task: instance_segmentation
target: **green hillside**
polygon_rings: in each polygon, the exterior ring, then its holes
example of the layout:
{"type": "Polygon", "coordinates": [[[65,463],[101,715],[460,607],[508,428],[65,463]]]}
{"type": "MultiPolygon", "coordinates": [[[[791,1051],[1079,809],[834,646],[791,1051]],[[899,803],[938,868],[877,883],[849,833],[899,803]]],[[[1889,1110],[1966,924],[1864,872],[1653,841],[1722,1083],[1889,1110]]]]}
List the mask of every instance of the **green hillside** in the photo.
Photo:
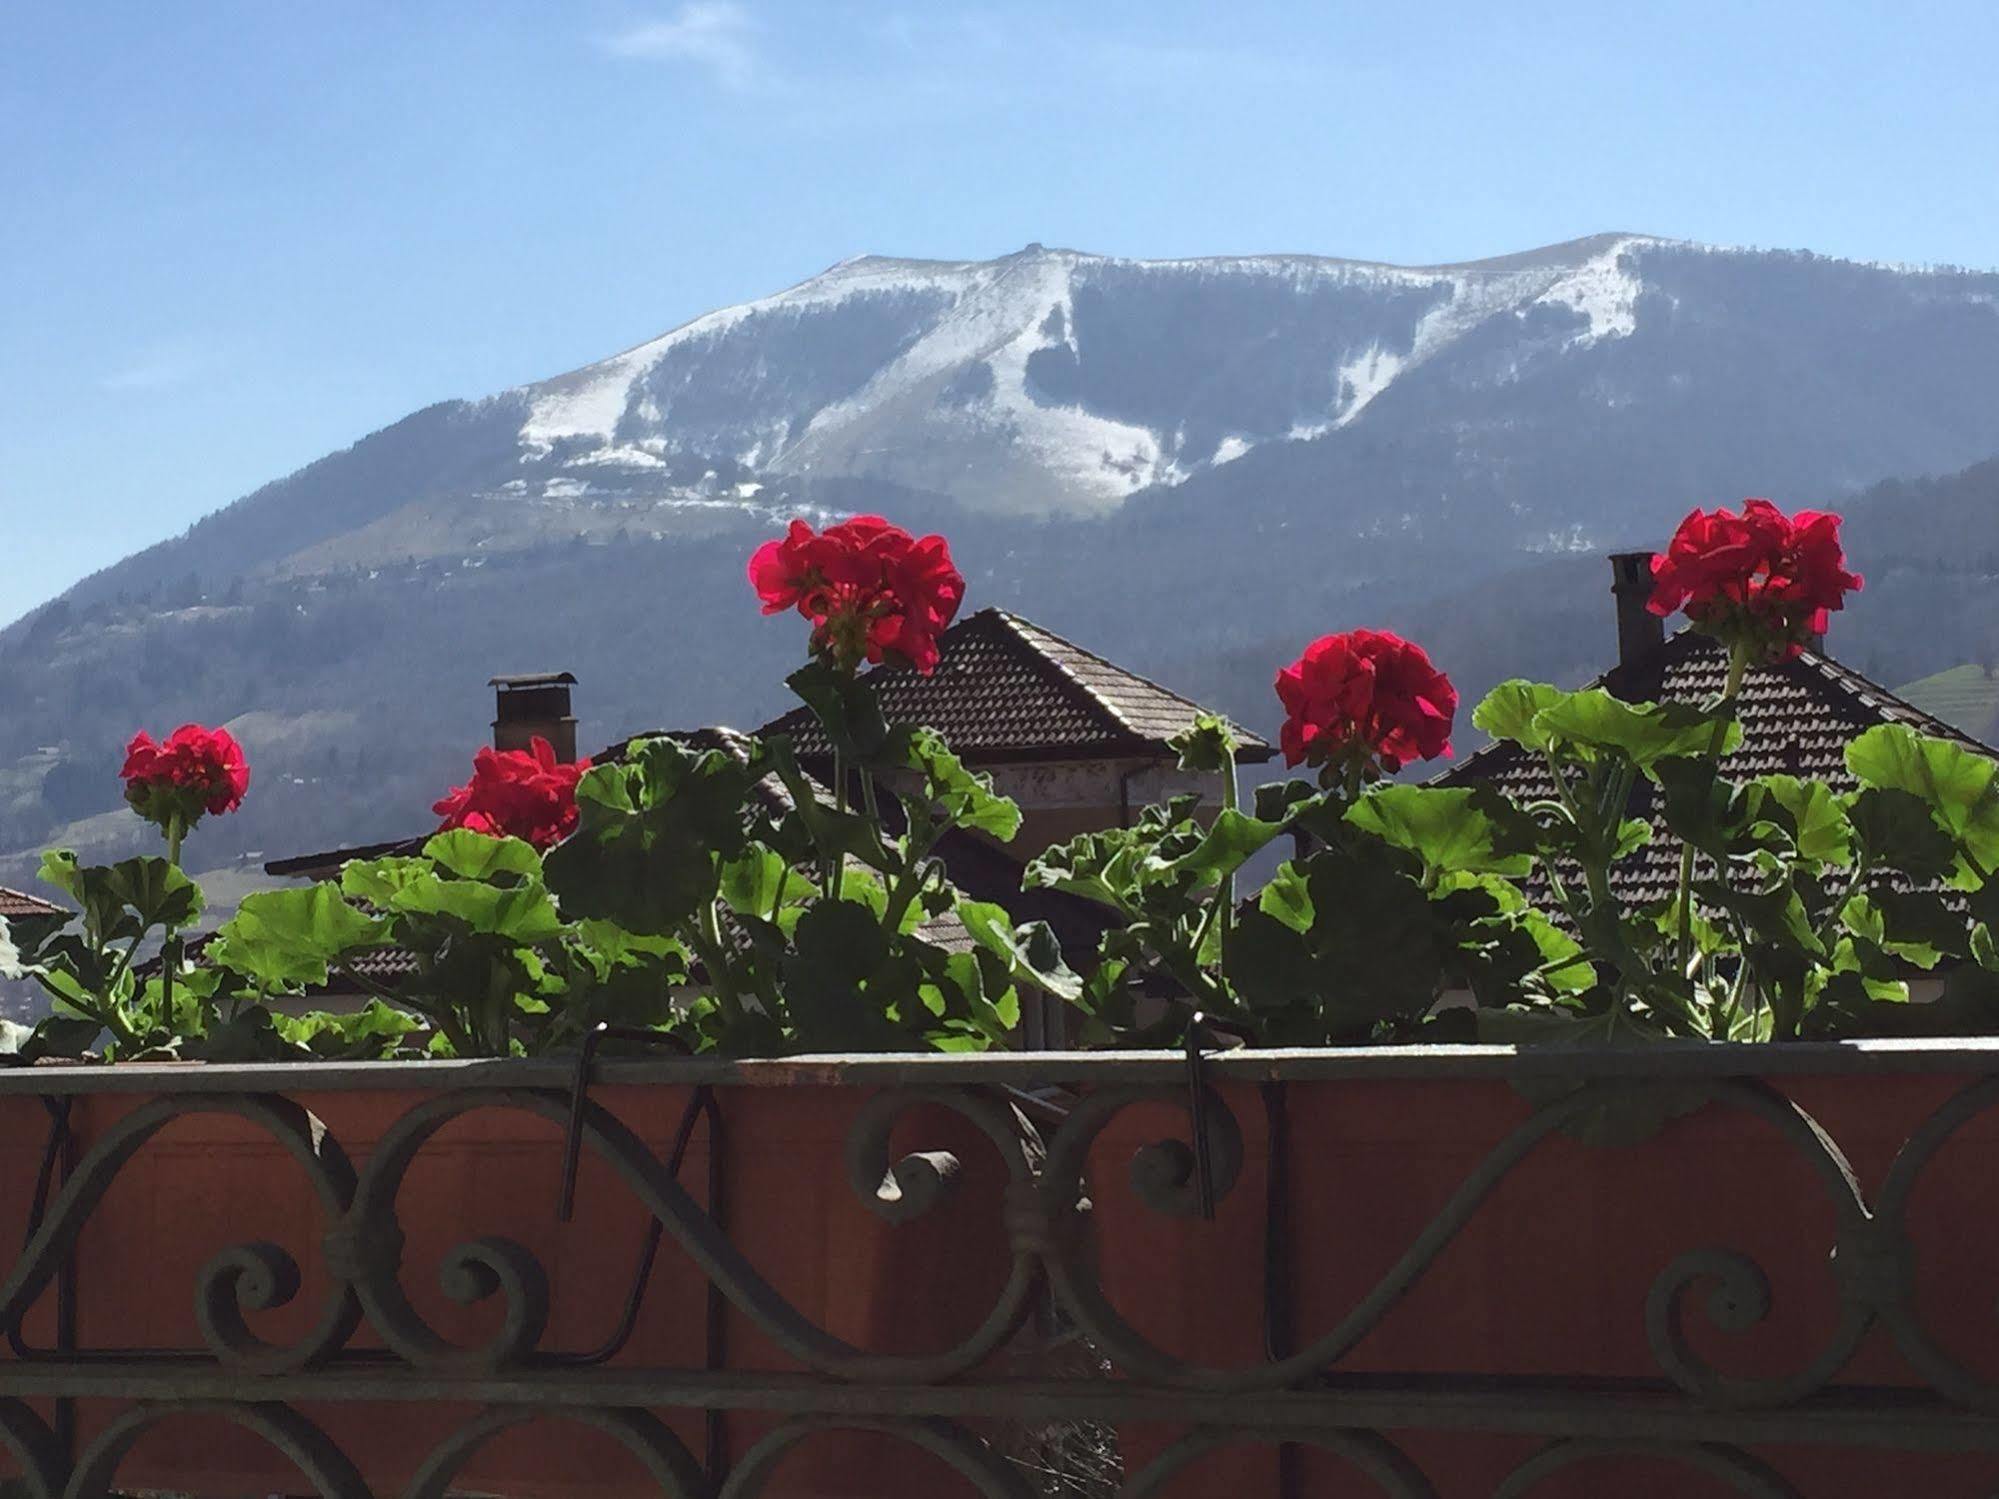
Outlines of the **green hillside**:
{"type": "Polygon", "coordinates": [[[1898,689],[1899,695],[1916,706],[1972,735],[1983,738],[1999,716],[1999,674],[1981,665],[1968,663],[1925,677],[1898,689]]]}

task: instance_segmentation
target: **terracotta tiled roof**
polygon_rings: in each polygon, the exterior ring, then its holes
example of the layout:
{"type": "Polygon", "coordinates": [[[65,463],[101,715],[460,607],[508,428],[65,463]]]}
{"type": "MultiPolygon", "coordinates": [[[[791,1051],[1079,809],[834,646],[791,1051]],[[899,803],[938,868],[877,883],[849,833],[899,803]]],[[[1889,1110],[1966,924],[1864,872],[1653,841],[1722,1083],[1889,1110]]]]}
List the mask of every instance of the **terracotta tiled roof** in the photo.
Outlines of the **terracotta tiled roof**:
{"type": "MultiPolygon", "coordinates": [[[[1164,754],[1168,741],[1206,711],[1197,703],[1126,670],[1017,615],[989,607],[966,618],[943,634],[938,668],[927,677],[908,667],[877,667],[867,674],[889,719],[934,727],[969,764],[1024,759],[1164,754]]],[[[831,749],[808,709],[798,708],[769,723],[762,732],[791,734],[801,758],[829,757],[831,749]]],[[[1266,761],[1275,752],[1263,739],[1238,728],[1242,761],[1266,761]]]]}
{"type": "Polygon", "coordinates": [[[0,918],[12,920],[50,916],[64,916],[68,914],[64,909],[34,895],[0,886],[0,918]]]}
{"type": "MultiPolygon", "coordinates": [[[[1809,650],[1791,662],[1749,668],[1742,687],[1739,712],[1744,732],[1742,746],[1721,762],[1724,773],[1737,780],[1776,772],[1821,780],[1842,793],[1857,788],[1843,758],[1846,745],[1867,729],[1883,723],[1901,723],[1924,735],[1951,739],[1990,756],[1994,750],[1907,702],[1830,657],[1809,650]]],[[[1727,675],[1727,654],[1718,641],[1685,629],[1667,640],[1640,669],[1616,668],[1591,683],[1630,701],[1678,701],[1705,705],[1720,697],[1727,675]]],[[[1516,802],[1552,799],[1558,795],[1542,761],[1509,743],[1497,743],[1481,749],[1430,783],[1459,786],[1496,781],[1516,802]]],[[[1677,888],[1680,845],[1654,821],[1654,839],[1612,871],[1614,889],[1625,900],[1638,905],[1670,896],[1677,888]]],[[[1633,797],[1633,815],[1653,820],[1650,783],[1641,780],[1633,797]]]]}

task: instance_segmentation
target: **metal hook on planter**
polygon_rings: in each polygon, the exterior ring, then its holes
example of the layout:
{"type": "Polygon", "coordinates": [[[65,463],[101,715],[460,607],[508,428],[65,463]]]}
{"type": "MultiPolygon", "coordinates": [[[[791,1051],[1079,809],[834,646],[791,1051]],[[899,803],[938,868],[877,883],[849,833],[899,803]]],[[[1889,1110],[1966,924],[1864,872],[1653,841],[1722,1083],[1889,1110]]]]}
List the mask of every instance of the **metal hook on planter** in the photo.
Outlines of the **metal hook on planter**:
{"type": "Polygon", "coordinates": [[[672,1036],[639,1028],[614,1026],[600,1021],[585,1033],[577,1054],[572,1083],[557,1212],[558,1221],[568,1223],[573,1217],[576,1177],[579,1165],[584,1113],[591,1081],[591,1070],[599,1047],[606,1038],[671,1049],[684,1056],[690,1054],[684,1043],[672,1036]]]}
{"type": "Polygon", "coordinates": [[[1202,1045],[1207,1033],[1204,1013],[1197,1011],[1190,1018],[1185,1035],[1185,1052],[1196,1187],[1200,1215],[1205,1222],[1214,1219],[1214,1193],[1212,1167],[1207,1130],[1206,1092],[1202,1045]]]}
{"type": "Polygon", "coordinates": [[[1207,1090],[1204,1065],[1206,1052],[1232,1049],[1245,1044],[1245,1036],[1225,1028],[1203,1012],[1197,1010],[1190,1018],[1185,1034],[1185,1051],[1197,1199],[1200,1216],[1206,1221],[1213,1221],[1215,1201],[1215,1174],[1208,1120],[1207,1090]]]}

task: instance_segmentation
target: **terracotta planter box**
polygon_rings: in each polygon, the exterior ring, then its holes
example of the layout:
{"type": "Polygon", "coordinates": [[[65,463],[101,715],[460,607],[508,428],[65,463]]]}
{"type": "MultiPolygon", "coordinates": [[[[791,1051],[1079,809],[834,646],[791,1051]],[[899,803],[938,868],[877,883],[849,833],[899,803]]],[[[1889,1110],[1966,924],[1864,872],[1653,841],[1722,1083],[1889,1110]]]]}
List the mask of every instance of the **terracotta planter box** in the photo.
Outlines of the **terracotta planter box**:
{"type": "Polygon", "coordinates": [[[74,1401],[76,1459],[43,1464],[49,1494],[115,1485],[208,1496],[706,1495],[694,1465],[715,1433],[734,1464],[730,1499],[1018,1498],[1023,1479],[989,1440],[1067,1422],[1109,1428],[1129,1467],[1121,1499],[1300,1499],[1347,1492],[1410,1499],[1985,1497],[1999,1492],[1999,1177],[1999,1042],[1516,1054],[1500,1048],[1241,1054],[1209,1064],[1216,1217],[1194,1217],[1184,1062],[1166,1055],[823,1059],[794,1063],[608,1063],[592,1096],[571,1222],[557,1221],[568,1106],[562,1066],[92,1070],[67,1080],[0,1076],[0,1225],[25,1226],[49,1124],[41,1093],[68,1091],[80,1166],[48,1221],[74,1227],[75,1352],[52,1358],[60,1307],[48,1243],[7,1272],[3,1301],[28,1308],[19,1348],[0,1356],[0,1445],[32,1467],[62,1395],[74,1401]],[[1078,1102],[1032,1157],[998,1088],[1060,1084],[1078,1102]],[[663,1166],[698,1080],[724,1113],[718,1163],[701,1121],[676,1179],[663,1166]],[[583,1359],[619,1328],[655,1213],[671,1224],[626,1339],[605,1359],[583,1359]],[[892,1162],[907,1197],[884,1217],[868,1192],[892,1162]],[[1029,1321],[1045,1283],[1053,1321],[1029,1321]]]}
{"type": "MultiPolygon", "coordinates": [[[[849,1137],[875,1089],[805,1085],[721,1088],[727,1239],[784,1303],[830,1337],[869,1353],[926,1355],[967,1341],[1001,1298],[1012,1266],[1000,1223],[1008,1173],[1000,1154],[957,1112],[924,1105],[900,1114],[889,1137],[890,1160],[910,1151],[953,1152],[962,1165],[953,1189],[932,1211],[899,1226],[870,1211],[850,1184],[849,1137]]],[[[416,1150],[394,1196],[407,1308],[446,1345],[431,1361],[458,1377],[481,1372],[476,1350],[505,1333],[505,1294],[462,1305],[478,1274],[439,1275],[456,1246],[497,1235],[523,1246],[547,1278],[547,1322],[527,1356],[496,1360],[496,1368],[543,1371],[611,1339],[628,1304],[651,1216],[630,1187],[593,1147],[582,1152],[571,1222],[558,1222],[566,1099],[549,1089],[543,1117],[513,1108],[481,1108],[450,1119],[416,1150]]],[[[381,1251],[326,1243],[332,1221],[309,1173],[263,1125],[231,1113],[176,1116],[132,1156],[86,1219],[75,1246],[76,1347],[142,1358],[161,1350],[195,1350],[212,1362],[194,1307],[205,1264],[228,1247],[268,1241],[297,1259],[300,1286],[288,1303],[247,1315],[248,1330],[280,1350],[309,1342],[335,1300],[327,1257],[381,1251]]],[[[453,1490],[514,1497],[658,1495],[660,1485],[613,1435],[554,1419],[502,1431],[461,1469],[453,1490]]],[[[262,1441],[222,1421],[182,1420],[145,1434],[117,1470],[120,1484],[207,1495],[301,1491],[297,1467],[262,1441]]],[[[300,1402],[298,1411],[326,1431],[376,1494],[399,1493],[442,1440],[480,1407],[300,1402]]],[[[664,1239],[627,1342],[592,1371],[702,1371],[707,1361],[710,1280],[670,1232],[664,1239]]],[[[930,1482],[937,1471],[923,1454],[873,1436],[836,1433],[814,1438],[784,1460],[778,1493],[864,1499],[930,1482]]],[[[452,1093],[390,1087],[287,1095],[321,1122],[359,1170],[412,1110],[451,1106],[452,1093]]],[[[23,1224],[49,1120],[36,1098],[0,1097],[0,1222],[23,1224]]],[[[590,1099],[663,1160],[692,1090],[673,1086],[597,1086],[590,1099]]],[[[723,1303],[719,1331],[724,1371],[802,1370],[805,1366],[736,1306],[723,1303]]],[[[73,1099],[70,1133],[83,1152],[152,1103],[145,1093],[96,1093],[73,1099]]],[[[396,1367],[375,1318],[364,1316],[332,1367],[396,1367]]],[[[709,1137],[705,1120],[696,1128],[678,1178],[698,1210],[708,1210],[709,1137]]],[[[738,1458],[777,1418],[733,1412],[724,1419],[728,1450],[738,1458]]],[[[55,1339],[54,1293],[38,1300],[23,1327],[30,1345],[55,1339]]],[[[662,1418],[698,1460],[708,1435],[699,1412],[662,1418]]],[[[81,1436],[85,1442],[117,1414],[86,1401],[81,1436]]]]}
{"type": "MultiPolygon", "coordinates": [[[[1861,1073],[1698,1085],[1666,1100],[1689,1110],[1635,1143],[1585,1144],[1556,1128],[1537,1133],[1535,1106],[1506,1080],[1349,1079],[1284,1083],[1283,1189],[1276,1209],[1279,1345],[1303,1351],[1362,1311],[1348,1338],[1321,1350],[1329,1384],[1364,1393],[1423,1389],[1426,1377],[1487,1379],[1523,1392],[1596,1385],[1606,1392],[1690,1388],[1717,1409],[1785,1407],[1810,1394],[1910,1389],[1999,1404],[1999,1319],[1992,1314],[1999,1233],[1998,1114],[1976,1111],[1948,1138],[1909,1146],[1896,1205],[1885,1194],[1899,1151],[1976,1076],[1861,1073]]],[[[1185,1107],[1164,1102],[1123,1109],[1090,1151],[1094,1231],[1102,1289],[1129,1328],[1184,1364],[1240,1373],[1267,1364],[1265,1276],[1272,1154],[1265,1096],[1256,1085],[1221,1081],[1214,1093],[1241,1130],[1241,1170],[1210,1221],[1161,1215],[1133,1188],[1131,1160],[1153,1141],[1191,1139],[1185,1107]]],[[[1985,1495],[1999,1482],[1999,1454],[1926,1456],[1802,1445],[1757,1448],[1756,1455],[1804,1496],[1985,1495]]],[[[1530,1487],[1535,1498],[1763,1493],[1752,1477],[1624,1451],[1552,1471],[1530,1487]]],[[[1444,1499],[1492,1495],[1549,1437],[1388,1431],[1444,1499]]],[[[1272,1447],[1222,1447],[1155,1491],[1164,1496],[1278,1494],[1278,1454],[1272,1447]]],[[[1349,1460],[1300,1445],[1287,1457],[1304,1494],[1369,1491],[1349,1460]]],[[[1127,1470],[1136,1474],[1180,1434],[1170,1427],[1121,1428],[1127,1470]]],[[[1215,1371],[1211,1385],[1245,1383],[1215,1371]]]]}

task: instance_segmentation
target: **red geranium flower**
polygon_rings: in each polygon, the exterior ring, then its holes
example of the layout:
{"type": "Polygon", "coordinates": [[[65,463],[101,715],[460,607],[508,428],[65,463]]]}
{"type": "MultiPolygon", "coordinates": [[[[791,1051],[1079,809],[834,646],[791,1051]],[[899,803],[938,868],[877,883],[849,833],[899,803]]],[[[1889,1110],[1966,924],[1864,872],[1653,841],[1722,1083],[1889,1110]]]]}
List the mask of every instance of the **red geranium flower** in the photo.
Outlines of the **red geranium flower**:
{"type": "Polygon", "coordinates": [[[1275,688],[1287,712],[1280,743],[1288,764],[1377,767],[1392,774],[1409,761],[1450,755],[1449,741],[1459,694],[1420,647],[1388,632],[1363,629],[1320,637],[1276,677],[1275,688]]]}
{"type": "Polygon", "coordinates": [[[1740,517],[1720,507],[1710,514],[1695,508],[1680,525],[1665,553],[1652,557],[1654,588],[1647,607],[1662,618],[1682,607],[1697,627],[1734,647],[1741,644],[1767,660],[1795,657],[1807,641],[1826,632],[1829,612],[1842,608],[1845,595],[1862,588],[1862,577],[1847,571],[1838,533],[1839,515],[1805,510],[1788,518],[1765,498],[1744,500],[1740,517]]]}
{"type": "Polygon", "coordinates": [[[537,735],[528,751],[502,751],[483,747],[475,753],[473,778],[435,803],[432,810],[444,819],[439,831],[465,829],[498,837],[516,837],[542,850],[553,846],[574,830],[578,816],[575,797],[577,784],[592,762],[586,759],[566,764],[558,762],[550,743],[537,735]]]}
{"type": "Polygon", "coordinates": [[[803,520],[792,520],[786,537],[763,544],[750,558],[747,573],[767,615],[795,609],[812,623],[811,649],[849,671],[864,660],[874,664],[894,656],[928,675],[939,658],[937,639],[955,615],[965,593],[964,579],[952,562],[947,541],[937,534],[918,538],[877,516],[861,515],[816,532],[803,520]]]}
{"type": "Polygon", "coordinates": [[[121,773],[127,801],[142,817],[168,832],[176,824],[182,833],[192,829],[204,814],[222,815],[237,809],[246,793],[251,775],[240,744],[225,729],[186,724],[172,732],[164,742],[157,742],[143,730],[130,740],[121,773]]]}

